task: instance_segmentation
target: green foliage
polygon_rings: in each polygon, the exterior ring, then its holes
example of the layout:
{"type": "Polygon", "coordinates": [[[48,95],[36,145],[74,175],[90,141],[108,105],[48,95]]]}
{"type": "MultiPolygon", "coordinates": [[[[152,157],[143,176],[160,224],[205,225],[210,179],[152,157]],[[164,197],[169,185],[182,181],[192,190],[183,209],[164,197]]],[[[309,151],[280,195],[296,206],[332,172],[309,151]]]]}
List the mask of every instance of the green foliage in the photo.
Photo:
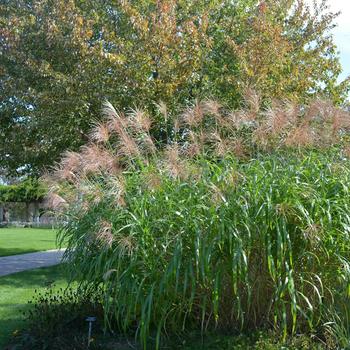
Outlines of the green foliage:
{"type": "MultiPolygon", "coordinates": [[[[26,172],[37,174],[58,159],[63,151],[77,148],[86,142],[86,134],[103,98],[109,99],[121,110],[136,104],[145,106],[146,110],[154,112],[156,103],[166,102],[170,113],[198,97],[214,96],[231,107],[238,107],[245,87],[253,85],[262,93],[264,98],[290,98],[302,101],[319,92],[338,104],[344,100],[348,87],[347,82],[336,84],[341,69],[335,46],[329,33],[335,16],[327,12],[323,3],[314,14],[302,1],[290,0],[268,1],[258,6],[259,1],[198,0],[134,1],[48,1],[8,0],[1,3],[0,80],[1,101],[0,163],[10,173],[26,172]]],[[[157,129],[153,136],[162,139],[167,120],[152,113],[157,129]]]]}
{"type": "Polygon", "coordinates": [[[349,349],[350,345],[350,317],[349,300],[336,300],[335,306],[330,309],[328,315],[327,314],[329,321],[326,325],[326,335],[329,340],[330,348],[334,348],[349,349]]]}
{"type": "MultiPolygon", "coordinates": [[[[64,289],[52,287],[46,290],[38,292],[29,303],[31,304],[31,308],[25,313],[26,323],[26,329],[20,335],[17,340],[17,349],[86,349],[87,337],[87,327],[86,316],[95,316],[99,320],[104,320],[101,316],[100,295],[86,290],[80,290],[72,287],[64,289]]],[[[101,324],[97,321],[94,325],[94,333],[101,333],[101,324]]],[[[96,349],[93,343],[91,349],[96,349]]]]}
{"type": "Polygon", "coordinates": [[[33,201],[37,201],[43,199],[47,192],[45,188],[37,179],[30,178],[24,181],[23,181],[18,184],[10,185],[0,185],[0,202],[24,202],[28,203],[33,201]]]}
{"type": "Polygon", "coordinates": [[[123,182],[124,191],[120,191],[121,178],[100,175],[90,179],[102,194],[97,198],[85,198],[89,203],[89,207],[82,201],[74,204],[66,214],[66,222],[61,231],[61,237],[68,240],[68,255],[72,272],[86,286],[102,285],[105,291],[104,308],[107,319],[115,319],[121,329],[128,330],[135,327],[138,336],[145,345],[151,333],[155,335],[158,345],[161,334],[178,334],[186,330],[250,330],[272,325],[283,337],[296,332],[310,331],[323,337],[325,330],[323,326],[329,319],[328,313],[336,301],[348,302],[350,276],[348,247],[350,224],[348,213],[350,204],[349,194],[350,170],[346,159],[332,152],[309,152],[305,154],[284,154],[280,153],[263,156],[241,163],[228,158],[218,162],[203,160],[191,161],[192,169],[199,169],[184,179],[168,176],[157,162],[126,173],[123,182]]]}

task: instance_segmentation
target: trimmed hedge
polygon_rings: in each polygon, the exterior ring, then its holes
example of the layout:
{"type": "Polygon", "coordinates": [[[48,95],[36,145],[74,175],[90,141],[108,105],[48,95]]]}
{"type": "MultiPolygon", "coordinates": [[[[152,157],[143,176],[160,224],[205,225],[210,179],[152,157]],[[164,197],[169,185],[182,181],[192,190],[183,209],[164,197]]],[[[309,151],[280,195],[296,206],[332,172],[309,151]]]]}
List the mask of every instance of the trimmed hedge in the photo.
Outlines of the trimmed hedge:
{"type": "Polygon", "coordinates": [[[0,202],[27,202],[42,200],[46,193],[46,189],[41,185],[39,183],[37,179],[28,179],[18,184],[10,185],[0,185],[0,202]]]}

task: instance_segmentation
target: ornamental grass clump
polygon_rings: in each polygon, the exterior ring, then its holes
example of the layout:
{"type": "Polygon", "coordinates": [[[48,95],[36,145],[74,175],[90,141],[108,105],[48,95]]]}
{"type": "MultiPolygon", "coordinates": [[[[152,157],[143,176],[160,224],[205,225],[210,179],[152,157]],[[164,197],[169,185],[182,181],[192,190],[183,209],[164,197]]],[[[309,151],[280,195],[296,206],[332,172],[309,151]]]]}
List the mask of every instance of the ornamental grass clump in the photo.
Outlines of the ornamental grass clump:
{"type": "Polygon", "coordinates": [[[348,119],[345,113],[320,101],[303,108],[284,103],[261,111],[258,96],[251,93],[245,110],[230,112],[214,101],[198,102],[179,117],[165,116],[170,127],[162,132],[154,127],[145,113],[137,109],[124,116],[107,103],[105,107],[106,123],[97,125],[91,134],[91,143],[78,153],[67,153],[51,176],[52,196],[63,198],[58,209],[64,219],[60,237],[68,244],[66,256],[73,273],[84,287],[102,287],[104,293],[103,306],[107,325],[126,331],[133,330],[144,345],[154,335],[158,348],[162,334],[179,334],[187,330],[206,331],[216,329],[233,332],[251,329],[274,328],[284,336],[297,332],[312,332],[326,341],[330,326],[329,312],[348,302],[350,286],[349,243],[350,225],[350,168],[342,146],[346,138],[348,119]]]}

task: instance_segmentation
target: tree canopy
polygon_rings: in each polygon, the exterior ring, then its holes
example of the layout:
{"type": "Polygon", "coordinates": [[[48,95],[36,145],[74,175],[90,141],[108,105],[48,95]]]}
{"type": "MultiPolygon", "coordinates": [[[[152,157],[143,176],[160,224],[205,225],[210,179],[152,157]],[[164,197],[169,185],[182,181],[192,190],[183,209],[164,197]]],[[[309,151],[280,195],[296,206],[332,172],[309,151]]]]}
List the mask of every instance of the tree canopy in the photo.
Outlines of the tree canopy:
{"type": "MultiPolygon", "coordinates": [[[[242,102],[242,95],[246,88],[251,86],[260,91],[265,100],[288,99],[301,103],[318,93],[338,104],[343,102],[349,88],[348,82],[337,83],[341,68],[336,48],[330,32],[336,15],[328,12],[326,2],[320,2],[315,10],[308,8],[302,0],[270,0],[262,2],[257,0],[144,0],[140,1],[26,0],[4,0],[0,6],[0,162],[9,174],[41,174],[45,168],[53,164],[66,149],[76,149],[86,142],[91,123],[100,115],[101,102],[108,99],[121,110],[131,106],[140,106],[154,113],[157,104],[166,105],[170,114],[198,98],[215,97],[231,108],[238,107],[242,102]]],[[[159,115],[155,137],[161,137],[159,132],[167,121],[159,115]]]]}

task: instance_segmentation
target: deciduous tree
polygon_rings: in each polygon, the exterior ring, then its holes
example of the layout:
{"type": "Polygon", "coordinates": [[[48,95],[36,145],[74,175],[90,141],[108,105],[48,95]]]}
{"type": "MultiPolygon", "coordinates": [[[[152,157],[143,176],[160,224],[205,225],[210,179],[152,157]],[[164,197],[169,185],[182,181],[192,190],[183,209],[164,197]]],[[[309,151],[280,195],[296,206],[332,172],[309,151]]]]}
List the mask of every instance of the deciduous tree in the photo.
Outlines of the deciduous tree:
{"type": "MultiPolygon", "coordinates": [[[[44,168],[53,164],[65,149],[76,149],[87,141],[86,135],[94,118],[100,115],[101,101],[106,98],[121,110],[127,106],[140,105],[155,112],[157,103],[163,101],[168,107],[169,115],[185,104],[206,96],[216,97],[231,107],[239,106],[243,90],[252,85],[262,93],[264,99],[285,98],[302,101],[317,93],[322,93],[337,103],[342,103],[348,88],[347,83],[338,84],[337,79],[341,70],[335,46],[330,33],[335,15],[328,12],[323,2],[315,12],[307,8],[302,0],[257,1],[197,0],[90,1],[74,0],[4,0],[0,6],[0,161],[9,173],[23,173],[40,174],[44,168]]],[[[161,139],[167,122],[160,114],[153,122],[154,137],[161,139]]]]}

